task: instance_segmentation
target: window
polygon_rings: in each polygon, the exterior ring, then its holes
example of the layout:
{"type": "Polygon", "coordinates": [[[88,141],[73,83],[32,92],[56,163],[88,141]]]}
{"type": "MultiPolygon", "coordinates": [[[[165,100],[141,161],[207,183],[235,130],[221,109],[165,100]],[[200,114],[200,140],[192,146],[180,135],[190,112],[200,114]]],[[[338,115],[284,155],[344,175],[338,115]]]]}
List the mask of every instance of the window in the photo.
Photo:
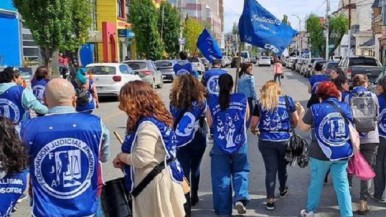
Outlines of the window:
{"type": "Polygon", "coordinates": [[[123,74],[133,74],[133,70],[127,65],[120,65],[119,68],[120,68],[120,72],[123,74]]]}
{"type": "Polygon", "coordinates": [[[117,12],[118,18],[125,18],[125,0],[117,0],[117,12]]]}
{"type": "Polygon", "coordinates": [[[116,73],[116,69],[115,67],[105,66],[93,66],[91,67],[87,67],[87,71],[93,71],[93,74],[96,75],[115,75],[116,73]]]}

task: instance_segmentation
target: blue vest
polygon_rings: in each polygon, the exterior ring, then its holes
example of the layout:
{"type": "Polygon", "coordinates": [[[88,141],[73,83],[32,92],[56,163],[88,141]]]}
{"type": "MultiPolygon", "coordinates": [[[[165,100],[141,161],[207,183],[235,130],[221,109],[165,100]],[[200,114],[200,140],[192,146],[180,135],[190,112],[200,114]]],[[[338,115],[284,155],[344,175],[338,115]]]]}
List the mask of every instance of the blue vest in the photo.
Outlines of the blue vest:
{"type": "Polygon", "coordinates": [[[87,112],[91,113],[92,111],[96,109],[96,105],[92,95],[93,91],[94,80],[89,80],[89,84],[88,97],[89,95],[88,103],[84,105],[77,105],[76,107],[76,111],[81,112],[87,112]]]}
{"type": "Polygon", "coordinates": [[[16,205],[17,201],[23,193],[25,191],[27,184],[27,176],[28,172],[24,171],[23,172],[14,174],[7,174],[4,178],[0,179],[0,216],[7,216],[7,217],[11,215],[13,207],[16,205]]]}
{"type": "Polygon", "coordinates": [[[379,133],[380,137],[386,138],[386,94],[380,94],[379,96],[378,94],[379,108],[379,125],[378,123],[379,129],[379,133]]]}
{"type": "Polygon", "coordinates": [[[280,96],[279,101],[279,106],[273,111],[264,110],[258,101],[257,105],[260,112],[260,122],[259,126],[260,134],[260,139],[264,141],[281,142],[288,141],[290,137],[291,123],[292,113],[296,110],[292,97],[287,96],[289,102],[288,109],[286,105],[286,101],[284,96],[280,96]]]}
{"type": "Polygon", "coordinates": [[[247,98],[244,94],[234,93],[236,94],[231,94],[231,96],[229,108],[224,111],[221,110],[219,102],[219,97],[216,95],[211,95],[208,103],[212,118],[212,128],[214,143],[222,150],[227,153],[233,153],[235,152],[246,143],[246,120],[247,98]]]}
{"type": "Polygon", "coordinates": [[[95,214],[98,207],[97,195],[98,189],[98,175],[100,146],[102,138],[102,126],[100,117],[92,115],[80,113],[68,113],[66,114],[53,114],[29,120],[22,124],[23,141],[28,145],[31,159],[30,166],[30,171],[33,188],[33,197],[32,212],[34,216],[86,216],[95,214]]]}
{"type": "Polygon", "coordinates": [[[220,75],[228,73],[224,70],[220,69],[212,69],[210,70],[209,70],[204,74],[203,79],[206,84],[206,87],[209,93],[210,94],[214,94],[218,95],[219,93],[219,87],[218,82],[220,75]]]}
{"type": "MultiPolygon", "coordinates": [[[[160,131],[165,150],[167,154],[165,158],[165,163],[169,159],[176,159],[176,146],[177,141],[173,129],[164,123],[154,118],[150,117],[146,117],[139,120],[136,127],[139,127],[142,123],[147,122],[153,123],[160,131]]],[[[130,193],[138,183],[134,183],[134,179],[135,171],[134,167],[125,164],[124,169],[125,187],[130,193]]],[[[122,145],[122,149],[121,149],[123,153],[132,153],[137,136],[137,128],[135,131],[126,135],[124,143],[122,145]]],[[[175,160],[168,166],[171,171],[171,175],[173,180],[177,182],[181,182],[184,176],[183,171],[180,166],[178,161],[175,160]]]]}
{"type": "MultiPolygon", "coordinates": [[[[196,102],[196,101],[192,103],[192,108],[191,108],[183,114],[182,118],[180,118],[179,122],[176,127],[175,132],[177,139],[177,147],[182,147],[186,145],[192,141],[194,138],[196,130],[197,132],[198,126],[199,118],[204,115],[205,110],[206,106],[206,102],[202,103],[201,105],[196,102]]],[[[179,109],[173,106],[170,106],[170,111],[173,116],[175,122],[181,115],[182,109],[179,109]]]]}
{"type": "Polygon", "coordinates": [[[16,85],[11,87],[7,90],[4,93],[0,94],[0,116],[6,117],[10,119],[13,123],[18,124],[19,124],[23,117],[26,111],[25,110],[22,105],[22,95],[24,90],[25,89],[21,86],[16,85]]]}
{"type": "Polygon", "coordinates": [[[319,84],[326,81],[330,81],[330,78],[326,75],[314,75],[310,77],[309,80],[312,90],[312,94],[316,94],[316,91],[319,84]]]}
{"type": "Polygon", "coordinates": [[[43,104],[44,104],[44,97],[46,84],[50,81],[46,79],[42,79],[40,80],[33,80],[31,83],[31,85],[33,93],[38,100],[43,104]]]}
{"type": "MultiPolygon", "coordinates": [[[[351,146],[349,127],[345,120],[342,116],[340,112],[338,111],[328,103],[324,101],[324,102],[317,104],[312,105],[310,109],[311,109],[314,120],[314,131],[316,139],[318,143],[326,157],[332,161],[341,160],[347,159],[352,156],[353,152],[352,145],[351,146]]],[[[346,103],[341,102],[334,98],[330,98],[326,100],[332,102],[339,106],[340,108],[350,120],[352,123],[352,114],[349,105],[346,103]]]]}
{"type": "Polygon", "coordinates": [[[176,76],[179,76],[185,74],[194,74],[193,71],[193,64],[186,60],[182,60],[178,62],[173,66],[174,73],[175,71],[176,76]]]}

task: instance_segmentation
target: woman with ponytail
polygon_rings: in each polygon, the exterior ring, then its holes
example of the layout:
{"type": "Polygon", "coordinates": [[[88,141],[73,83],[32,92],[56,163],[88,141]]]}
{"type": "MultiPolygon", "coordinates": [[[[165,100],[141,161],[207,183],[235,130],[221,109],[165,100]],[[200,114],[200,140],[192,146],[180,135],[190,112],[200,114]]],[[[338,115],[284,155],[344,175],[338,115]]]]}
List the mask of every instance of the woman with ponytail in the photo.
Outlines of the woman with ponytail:
{"type": "Polygon", "coordinates": [[[298,117],[293,99],[288,96],[282,96],[279,84],[274,81],[268,81],[261,89],[261,97],[256,104],[251,121],[251,132],[254,134],[260,133],[259,138],[258,145],[265,164],[266,174],[265,182],[266,186],[267,198],[266,209],[271,211],[275,209],[275,194],[276,176],[278,176],[279,182],[280,198],[286,197],[288,193],[288,188],[286,184],[287,180],[287,163],[285,159],[286,149],[290,136],[291,128],[296,126],[298,121],[298,117]]]}
{"type": "Polygon", "coordinates": [[[249,117],[248,100],[244,94],[236,93],[232,93],[234,86],[233,78],[228,74],[224,74],[219,77],[219,95],[210,95],[208,101],[209,109],[207,113],[208,126],[212,127],[214,144],[210,153],[211,159],[211,171],[213,198],[214,207],[216,215],[224,215],[231,216],[232,212],[232,202],[235,201],[235,207],[239,214],[246,214],[246,206],[249,201],[248,184],[249,186],[249,171],[247,138],[246,133],[246,121],[249,117]],[[232,187],[234,192],[234,199],[232,199],[232,187]]]}

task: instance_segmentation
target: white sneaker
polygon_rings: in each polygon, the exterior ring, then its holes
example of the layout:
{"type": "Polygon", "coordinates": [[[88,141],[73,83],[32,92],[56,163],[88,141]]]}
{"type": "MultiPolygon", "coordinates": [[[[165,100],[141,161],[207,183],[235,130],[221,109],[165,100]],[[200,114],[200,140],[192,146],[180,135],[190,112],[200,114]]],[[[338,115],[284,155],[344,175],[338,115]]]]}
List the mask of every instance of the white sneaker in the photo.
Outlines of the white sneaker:
{"type": "Polygon", "coordinates": [[[241,201],[237,201],[235,205],[235,209],[237,210],[238,214],[245,214],[246,212],[246,208],[242,202],[241,201]]]}
{"type": "Polygon", "coordinates": [[[304,208],[302,211],[301,209],[300,216],[303,217],[314,217],[315,216],[313,212],[308,212],[308,214],[304,208]]]}

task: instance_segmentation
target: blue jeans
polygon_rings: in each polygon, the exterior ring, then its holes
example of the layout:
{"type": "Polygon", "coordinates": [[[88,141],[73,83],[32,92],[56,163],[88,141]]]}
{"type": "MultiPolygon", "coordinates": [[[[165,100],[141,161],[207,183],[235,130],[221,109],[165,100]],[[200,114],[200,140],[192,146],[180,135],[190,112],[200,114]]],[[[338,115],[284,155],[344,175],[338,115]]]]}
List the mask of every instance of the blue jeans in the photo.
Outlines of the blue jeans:
{"type": "Polygon", "coordinates": [[[351,196],[349,190],[349,186],[347,172],[348,161],[324,161],[318,160],[314,158],[310,158],[310,184],[308,189],[308,193],[306,209],[307,212],[315,212],[319,204],[322,191],[323,187],[323,182],[326,174],[328,170],[330,170],[334,188],[337,196],[340,212],[341,217],[351,217],[353,216],[351,196]]]}
{"type": "Polygon", "coordinates": [[[213,197],[214,209],[217,215],[232,215],[233,202],[240,201],[249,202],[249,191],[248,193],[250,167],[248,161],[248,145],[244,144],[237,152],[230,154],[224,152],[214,143],[210,153],[211,159],[211,173],[213,197]],[[232,189],[234,192],[234,200],[232,200],[232,189]]]}
{"type": "Polygon", "coordinates": [[[274,142],[259,140],[259,149],[263,157],[266,173],[265,182],[266,186],[267,198],[270,199],[275,198],[276,175],[278,176],[280,187],[280,192],[285,190],[288,175],[287,174],[287,162],[285,158],[286,149],[288,142],[274,142]]]}
{"type": "Polygon", "coordinates": [[[192,196],[197,196],[199,186],[200,172],[200,166],[202,158],[206,148],[206,136],[202,130],[198,130],[195,134],[194,139],[190,143],[185,146],[181,148],[177,149],[177,158],[183,170],[184,174],[189,181],[191,185],[191,192],[192,196]]]}

